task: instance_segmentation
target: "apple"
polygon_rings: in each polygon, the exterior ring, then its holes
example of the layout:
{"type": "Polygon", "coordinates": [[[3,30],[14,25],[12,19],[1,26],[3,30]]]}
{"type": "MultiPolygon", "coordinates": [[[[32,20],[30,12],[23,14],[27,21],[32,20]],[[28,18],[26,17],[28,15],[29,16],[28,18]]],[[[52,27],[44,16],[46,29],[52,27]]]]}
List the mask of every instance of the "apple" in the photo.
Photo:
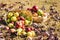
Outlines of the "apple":
{"type": "Polygon", "coordinates": [[[16,29],[17,28],[21,27],[19,25],[19,21],[17,21],[15,27],[16,25],[16,29]]]}
{"type": "Polygon", "coordinates": [[[31,31],[33,37],[36,36],[35,32],[33,31],[31,31]]]}
{"type": "Polygon", "coordinates": [[[24,21],[22,20],[20,20],[20,23],[24,24],[24,21]]]}
{"type": "Polygon", "coordinates": [[[18,28],[23,27],[24,23],[24,21],[20,20],[22,21],[17,21],[16,24],[16,28],[18,28]]]}
{"type": "Polygon", "coordinates": [[[22,31],[22,34],[24,35],[28,34],[24,31],[22,31]]]}
{"type": "Polygon", "coordinates": [[[32,28],[31,26],[31,30],[34,30],[33,26],[32,28]]]}
{"type": "Polygon", "coordinates": [[[28,17],[27,15],[26,20],[31,21],[31,17],[28,17]]]}
{"type": "Polygon", "coordinates": [[[17,29],[17,35],[21,35],[22,32],[22,28],[18,28],[20,29],[17,29]]]}
{"type": "Polygon", "coordinates": [[[9,19],[5,20],[9,23],[11,20],[9,19]]]}
{"type": "Polygon", "coordinates": [[[11,21],[17,21],[17,19],[14,15],[11,19],[11,21]]]}
{"type": "Polygon", "coordinates": [[[7,25],[11,28],[15,26],[11,23],[10,23],[7,25]]]}
{"type": "Polygon", "coordinates": [[[41,16],[45,13],[43,11],[39,9],[37,12],[39,16],[41,16]]]}
{"type": "Polygon", "coordinates": [[[20,20],[24,20],[26,19],[22,16],[21,15],[20,20]]]}
{"type": "Polygon", "coordinates": [[[21,28],[25,30],[25,26],[24,24],[21,28]]]}
{"type": "Polygon", "coordinates": [[[8,16],[9,19],[12,15],[13,17],[13,13],[11,12],[9,12],[7,16],[8,16]]]}
{"type": "Polygon", "coordinates": [[[32,9],[33,11],[37,12],[38,8],[38,6],[33,6],[32,9]]]}
{"type": "Polygon", "coordinates": [[[24,21],[20,20],[18,24],[20,27],[23,27],[24,23],[24,21]]]}
{"type": "Polygon", "coordinates": [[[31,31],[31,28],[27,27],[29,28],[26,28],[26,31],[31,31]]]}
{"type": "Polygon", "coordinates": [[[9,27],[5,27],[7,31],[8,29],[9,31],[9,27]]]}
{"type": "Polygon", "coordinates": [[[27,33],[27,36],[33,37],[36,36],[35,32],[33,31],[31,31],[27,33]]]}
{"type": "Polygon", "coordinates": [[[32,37],[32,33],[31,32],[27,32],[27,36],[28,36],[32,37]]]}
{"type": "Polygon", "coordinates": [[[25,21],[25,25],[29,25],[30,23],[30,21],[26,20],[25,21]]]}
{"type": "Polygon", "coordinates": [[[17,12],[13,14],[15,15],[13,16],[18,17],[19,15],[19,13],[17,12]]]}
{"type": "Polygon", "coordinates": [[[13,33],[17,31],[15,29],[11,29],[9,30],[13,33]]]}

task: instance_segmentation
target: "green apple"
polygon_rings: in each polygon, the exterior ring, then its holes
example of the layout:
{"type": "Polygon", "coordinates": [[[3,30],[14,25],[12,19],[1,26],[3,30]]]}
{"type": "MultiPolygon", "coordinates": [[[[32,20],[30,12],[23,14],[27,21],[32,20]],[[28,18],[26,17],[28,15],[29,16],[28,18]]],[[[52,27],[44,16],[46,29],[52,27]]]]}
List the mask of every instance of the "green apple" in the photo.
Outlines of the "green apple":
{"type": "Polygon", "coordinates": [[[25,25],[29,25],[30,23],[30,21],[26,20],[25,21],[25,25]]]}
{"type": "Polygon", "coordinates": [[[21,35],[22,32],[22,28],[18,28],[20,29],[17,29],[17,35],[21,35]]]}
{"type": "Polygon", "coordinates": [[[19,13],[17,12],[13,14],[15,15],[13,16],[18,17],[19,15],[19,13]]]}
{"type": "Polygon", "coordinates": [[[10,19],[5,20],[9,23],[10,21],[10,19]]]}
{"type": "Polygon", "coordinates": [[[17,32],[17,35],[21,35],[21,32],[17,32]]]}
{"type": "Polygon", "coordinates": [[[41,16],[45,13],[43,11],[39,9],[37,12],[39,16],[41,16]]]}
{"type": "Polygon", "coordinates": [[[32,37],[32,33],[30,32],[28,32],[27,35],[28,36],[32,37]]]}
{"type": "Polygon", "coordinates": [[[12,15],[13,17],[13,13],[11,12],[9,12],[7,16],[8,16],[9,19],[12,15]]]}
{"type": "Polygon", "coordinates": [[[10,23],[7,25],[11,28],[15,26],[11,23],[10,23]]]}
{"type": "Polygon", "coordinates": [[[14,15],[12,18],[11,16],[11,21],[17,21],[17,19],[14,15]]]}
{"type": "Polygon", "coordinates": [[[31,17],[27,16],[26,19],[30,21],[31,21],[31,17]]]}

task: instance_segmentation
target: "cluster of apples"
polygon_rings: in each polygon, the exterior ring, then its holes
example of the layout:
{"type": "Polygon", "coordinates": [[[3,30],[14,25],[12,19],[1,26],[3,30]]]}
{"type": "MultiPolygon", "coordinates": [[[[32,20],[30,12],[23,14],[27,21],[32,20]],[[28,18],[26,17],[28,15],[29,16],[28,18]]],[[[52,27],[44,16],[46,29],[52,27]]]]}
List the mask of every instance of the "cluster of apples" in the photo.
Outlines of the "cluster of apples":
{"type": "MultiPolygon", "coordinates": [[[[8,27],[5,28],[8,30],[10,30],[11,33],[13,33],[17,32],[17,35],[26,35],[31,37],[35,36],[35,32],[33,30],[35,29],[32,27],[27,27],[27,25],[29,25],[31,21],[28,20],[31,18],[26,19],[26,17],[24,17],[24,13],[22,16],[19,12],[9,12],[7,15],[7,20],[6,20],[8,27]]],[[[26,14],[26,16],[27,16],[27,15],[26,14]]]]}
{"type": "Polygon", "coordinates": [[[44,13],[40,8],[39,10],[38,6],[33,6],[32,8],[28,8],[26,9],[32,12],[33,16],[37,17],[38,16],[43,16],[44,14],[44,13]]]}

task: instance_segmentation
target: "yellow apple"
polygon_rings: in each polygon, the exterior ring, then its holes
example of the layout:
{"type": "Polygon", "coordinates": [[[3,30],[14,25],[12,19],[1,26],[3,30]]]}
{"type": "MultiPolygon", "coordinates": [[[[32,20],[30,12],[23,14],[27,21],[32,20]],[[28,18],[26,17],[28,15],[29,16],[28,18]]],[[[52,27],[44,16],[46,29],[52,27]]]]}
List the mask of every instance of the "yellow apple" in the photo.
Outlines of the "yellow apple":
{"type": "Polygon", "coordinates": [[[27,35],[28,36],[32,37],[32,33],[30,32],[28,32],[27,35]]]}
{"type": "Polygon", "coordinates": [[[24,31],[22,31],[22,34],[24,35],[28,34],[24,31]]]}
{"type": "Polygon", "coordinates": [[[43,11],[39,9],[37,12],[39,16],[41,16],[45,13],[43,11]]]}
{"type": "Polygon", "coordinates": [[[30,21],[26,20],[25,21],[25,25],[29,25],[30,21]]]}
{"type": "Polygon", "coordinates": [[[11,12],[9,12],[7,16],[8,16],[9,19],[12,15],[13,17],[13,13],[11,12]]]}
{"type": "Polygon", "coordinates": [[[17,35],[21,35],[22,32],[22,28],[18,28],[20,29],[17,29],[17,35]]]}
{"type": "Polygon", "coordinates": [[[19,13],[17,12],[13,14],[15,15],[13,16],[18,17],[19,15],[19,13]]]}
{"type": "Polygon", "coordinates": [[[15,26],[11,23],[10,23],[7,25],[11,28],[15,26]]]}
{"type": "Polygon", "coordinates": [[[31,31],[33,37],[36,36],[35,32],[33,31],[31,31]]]}
{"type": "Polygon", "coordinates": [[[14,15],[11,19],[11,21],[17,21],[17,19],[14,15]]]}
{"type": "Polygon", "coordinates": [[[27,33],[27,36],[33,37],[36,36],[35,32],[33,31],[31,31],[27,33]]]}

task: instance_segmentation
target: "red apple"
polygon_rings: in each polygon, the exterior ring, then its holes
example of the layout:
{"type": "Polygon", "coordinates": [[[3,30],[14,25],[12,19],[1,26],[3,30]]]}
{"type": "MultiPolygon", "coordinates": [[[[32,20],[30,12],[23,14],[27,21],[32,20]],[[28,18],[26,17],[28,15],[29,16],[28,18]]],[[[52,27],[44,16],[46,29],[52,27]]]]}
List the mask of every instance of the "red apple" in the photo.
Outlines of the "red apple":
{"type": "Polygon", "coordinates": [[[25,30],[25,26],[23,25],[21,28],[25,30]]]}
{"type": "Polygon", "coordinates": [[[34,30],[33,26],[32,28],[31,26],[31,30],[34,30]]]}
{"type": "Polygon", "coordinates": [[[14,26],[17,28],[19,28],[19,25],[14,26]]]}
{"type": "Polygon", "coordinates": [[[38,6],[33,6],[32,9],[33,11],[37,12],[38,8],[38,6]]]}
{"type": "Polygon", "coordinates": [[[25,21],[21,20],[16,22],[16,26],[17,28],[22,27],[23,27],[24,23],[24,22],[25,21]]]}
{"type": "Polygon", "coordinates": [[[21,28],[24,24],[24,21],[21,20],[19,23],[19,25],[21,28]]]}
{"type": "Polygon", "coordinates": [[[22,16],[21,15],[20,20],[24,20],[26,19],[22,16]]]}
{"type": "Polygon", "coordinates": [[[15,24],[16,28],[17,28],[21,27],[19,26],[19,22],[16,22],[16,26],[15,24]]]}
{"type": "Polygon", "coordinates": [[[20,20],[20,23],[24,24],[24,21],[22,20],[20,20]]]}
{"type": "Polygon", "coordinates": [[[26,31],[31,31],[31,28],[26,28],[26,31]]]}

